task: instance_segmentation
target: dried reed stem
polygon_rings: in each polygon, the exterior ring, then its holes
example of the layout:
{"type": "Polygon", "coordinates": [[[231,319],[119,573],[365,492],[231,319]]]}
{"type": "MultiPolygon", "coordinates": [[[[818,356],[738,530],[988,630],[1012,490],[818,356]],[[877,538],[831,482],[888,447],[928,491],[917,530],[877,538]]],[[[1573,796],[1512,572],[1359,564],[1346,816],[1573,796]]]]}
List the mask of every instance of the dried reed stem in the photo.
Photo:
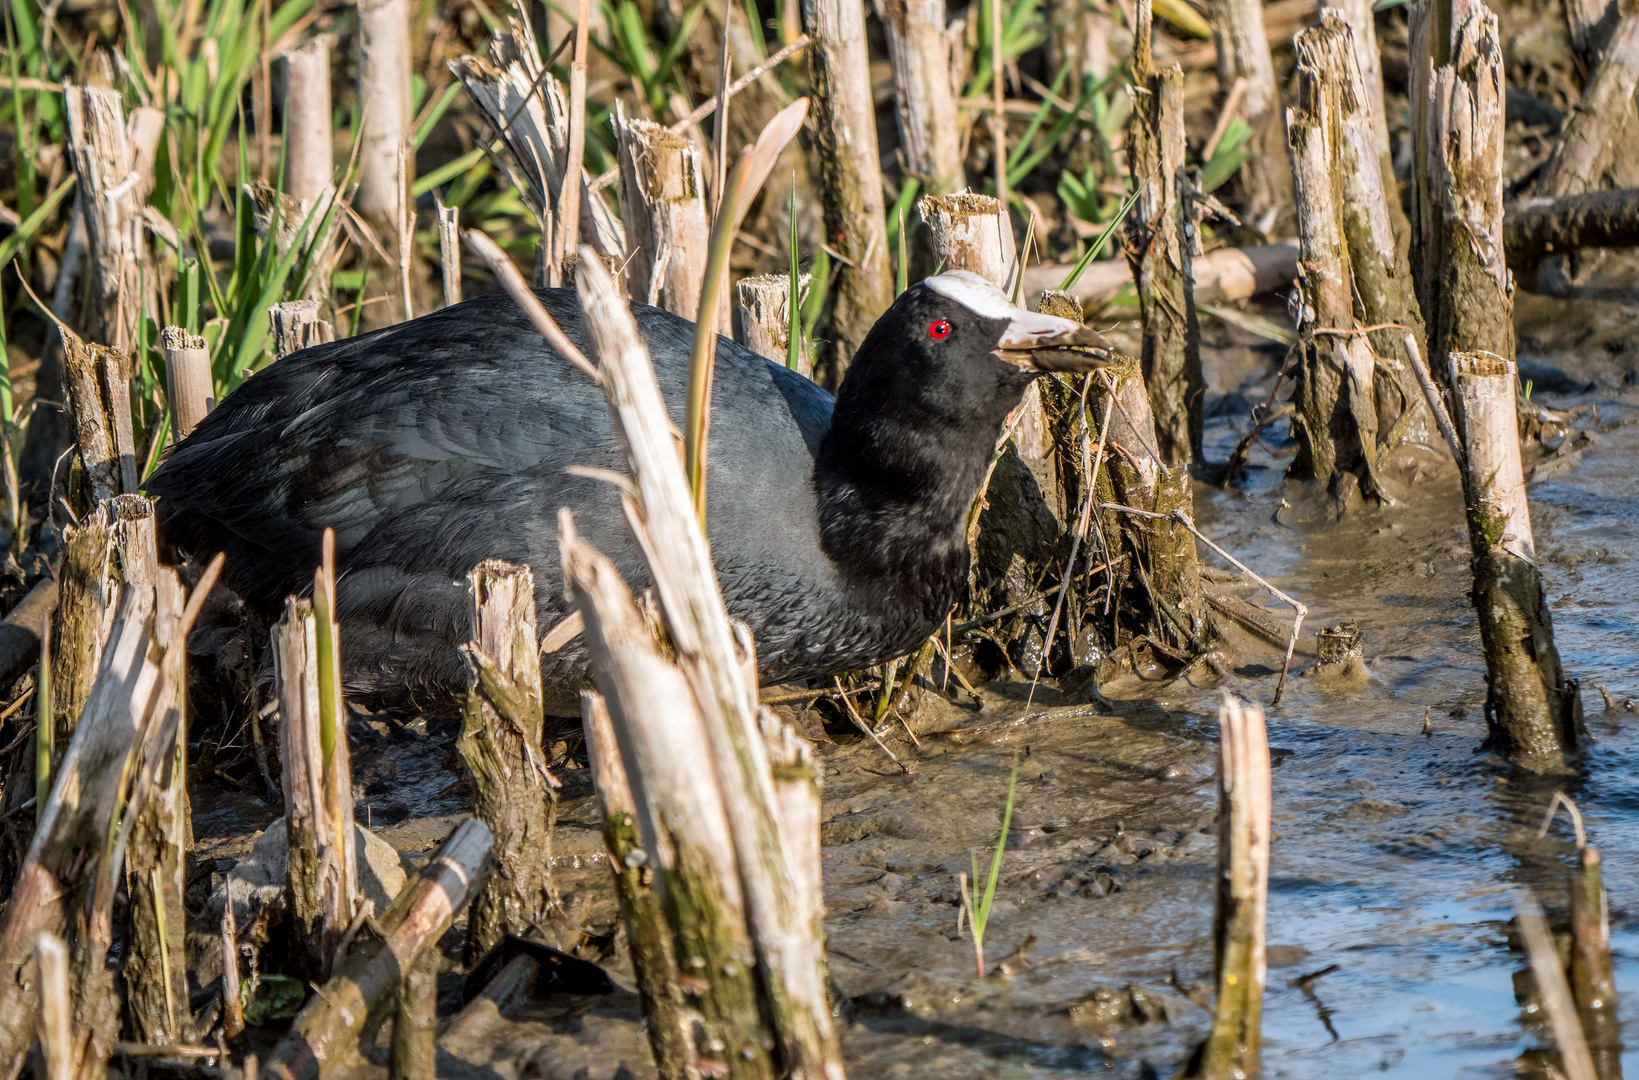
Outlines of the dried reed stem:
{"type": "MultiPolygon", "coordinates": [[[[740,341],[749,348],[776,363],[785,365],[788,359],[791,318],[790,305],[790,277],[786,274],[769,274],[743,278],[736,283],[740,320],[740,341]]],[[[812,361],[803,348],[798,369],[804,375],[811,375],[812,361]]],[[[811,276],[805,273],[799,277],[799,289],[805,290],[811,276]]]]}
{"type": "Polygon", "coordinates": [[[635,246],[625,270],[627,294],[670,311],[692,321],[697,318],[710,239],[700,150],[690,140],[648,120],[627,118],[622,104],[616,102],[614,121],[622,179],[621,206],[627,234],[635,246]]]}
{"type": "Polygon", "coordinates": [[[1241,218],[1258,232],[1268,237],[1291,204],[1291,180],[1283,150],[1279,93],[1260,0],[1211,0],[1208,7],[1216,43],[1219,92],[1227,96],[1238,78],[1246,79],[1244,107],[1248,124],[1252,128],[1253,150],[1241,171],[1246,193],[1241,218]]]}
{"type": "Polygon", "coordinates": [[[166,368],[167,396],[172,415],[172,443],[184,440],[215,405],[215,399],[207,340],[180,327],[168,326],[161,331],[160,344],[166,368]]]}
{"type": "Polygon", "coordinates": [[[89,488],[81,505],[86,508],[118,495],[136,492],[138,481],[136,455],[129,394],[130,364],[125,354],[116,349],[83,341],[62,327],[64,359],[64,383],[75,424],[79,451],[89,488]]]}
{"type": "Polygon", "coordinates": [[[945,0],[887,0],[878,7],[885,30],[892,70],[899,131],[908,175],[918,178],[926,195],[944,195],[966,188],[962,158],[961,128],[957,118],[954,44],[946,25],[945,0]]]}
{"type": "Polygon", "coordinates": [[[320,301],[308,299],[280,302],[269,309],[275,358],[280,358],[300,350],[336,340],[333,325],[319,317],[320,301]]]}
{"type": "Polygon", "coordinates": [[[469,572],[473,638],[462,650],[469,666],[469,685],[457,747],[471,771],[475,786],[474,812],[496,840],[498,871],[475,901],[469,914],[466,953],[474,963],[509,934],[523,936],[545,925],[558,901],[551,874],[551,843],[559,782],[547,769],[541,744],[544,723],[539,653],[537,644],[534,577],[530,569],[488,559],[469,572]]]}
{"type": "Polygon", "coordinates": [[[845,260],[832,285],[837,297],[831,324],[835,350],[833,367],[826,377],[839,383],[844,369],[872,326],[892,301],[893,277],[890,265],[862,0],[803,0],[803,23],[811,36],[808,57],[823,216],[828,243],[845,260]]]}
{"type": "Polygon", "coordinates": [[[1265,945],[1272,796],[1271,768],[1265,720],[1261,706],[1243,703],[1226,693],[1220,703],[1219,824],[1218,888],[1214,924],[1217,997],[1212,1029],[1201,1058],[1199,1076],[1212,1079],[1254,1075],[1258,1072],[1261,1049],[1261,1009],[1266,971],[1265,945]]]}
{"type": "Polygon", "coordinates": [[[435,196],[435,203],[440,244],[442,285],[444,302],[447,307],[461,302],[462,296],[459,227],[459,207],[445,207],[435,196]]]}
{"type": "Polygon", "coordinates": [[[408,0],[363,0],[358,6],[357,49],[359,106],[362,126],[355,208],[378,228],[398,221],[408,195],[406,170],[401,168],[399,156],[410,135],[411,73],[410,12],[408,0]]]}
{"type": "Polygon", "coordinates": [[[284,55],[284,191],[306,209],[316,207],[333,193],[334,161],[331,94],[331,38],[321,33],[284,55]]]}

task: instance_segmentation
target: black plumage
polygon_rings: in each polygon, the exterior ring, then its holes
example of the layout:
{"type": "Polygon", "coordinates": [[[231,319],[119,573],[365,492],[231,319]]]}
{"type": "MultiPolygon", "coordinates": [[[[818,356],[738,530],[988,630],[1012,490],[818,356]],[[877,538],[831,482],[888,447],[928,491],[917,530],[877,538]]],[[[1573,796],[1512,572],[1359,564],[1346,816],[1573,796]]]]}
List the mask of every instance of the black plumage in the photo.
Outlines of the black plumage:
{"type": "MultiPolygon", "coordinates": [[[[646,574],[609,484],[566,472],[572,464],[623,470],[620,446],[599,388],[550,349],[505,294],[491,294],[385,330],[291,354],[248,379],[175,450],[148,483],[165,537],[195,558],[227,553],[225,581],[254,608],[271,617],[287,595],[309,591],[325,526],[336,529],[344,675],[349,694],[382,706],[445,709],[465,690],[467,670],[455,647],[468,638],[467,571],[487,557],[527,564],[535,571],[540,625],[549,627],[565,614],[556,541],[557,510],[570,505],[582,535],[609,555],[635,589],[646,586],[646,574]]],[[[993,296],[965,306],[972,281],[939,289],[944,277],[908,289],[866,338],[835,400],[810,381],[721,338],[713,383],[707,531],[728,609],[752,627],[764,680],[780,681],[859,668],[905,653],[933,630],[960,596],[968,563],[964,520],[1006,416],[1036,374],[994,352],[1010,321],[993,296]]],[[[669,407],[681,426],[692,325],[668,312],[633,304],[669,407]]],[[[578,641],[542,659],[548,707],[571,713],[585,675],[586,653],[578,641]]],[[[540,298],[571,340],[591,355],[574,293],[547,289],[540,298]]]]}

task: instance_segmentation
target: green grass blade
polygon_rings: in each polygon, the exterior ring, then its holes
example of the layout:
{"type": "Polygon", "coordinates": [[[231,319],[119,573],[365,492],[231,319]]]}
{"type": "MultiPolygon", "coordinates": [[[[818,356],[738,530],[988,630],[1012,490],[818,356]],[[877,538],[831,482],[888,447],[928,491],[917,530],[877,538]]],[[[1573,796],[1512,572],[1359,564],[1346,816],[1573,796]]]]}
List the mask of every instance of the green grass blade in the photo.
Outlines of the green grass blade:
{"type": "Polygon", "coordinates": [[[32,213],[28,215],[4,241],[0,241],[0,268],[11,261],[74,187],[76,178],[71,175],[63,180],[32,213]]]}
{"type": "Polygon", "coordinates": [[[1015,801],[1016,786],[1020,762],[1019,755],[1015,752],[1006,799],[999,838],[992,859],[981,903],[974,913],[975,926],[982,941],[982,929],[987,922],[993,901],[1015,801]]]}
{"type": "Polygon", "coordinates": [[[1091,263],[1103,249],[1116,228],[1121,223],[1136,201],[1139,192],[1136,188],[1125,200],[1115,216],[1108,224],[1059,287],[1060,291],[1070,292],[1091,263]]]}

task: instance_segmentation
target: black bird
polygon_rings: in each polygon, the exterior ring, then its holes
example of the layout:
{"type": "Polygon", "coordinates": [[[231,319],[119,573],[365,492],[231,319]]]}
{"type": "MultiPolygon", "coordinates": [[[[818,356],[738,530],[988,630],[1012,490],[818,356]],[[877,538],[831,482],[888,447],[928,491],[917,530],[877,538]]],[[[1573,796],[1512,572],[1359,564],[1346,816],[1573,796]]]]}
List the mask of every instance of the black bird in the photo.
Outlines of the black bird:
{"type": "MultiPolygon", "coordinates": [[[[622,452],[600,390],[545,343],[509,297],[496,292],[378,332],[293,353],[247,379],[177,447],[148,483],[164,536],[194,558],[226,552],[225,581],[255,610],[272,617],[288,595],[309,591],[325,526],[337,532],[338,614],[346,690],[359,700],[382,706],[445,710],[465,692],[466,668],[455,647],[469,638],[467,572],[486,557],[527,564],[534,570],[542,631],[565,614],[556,541],[557,509],[572,506],[580,533],[611,557],[634,588],[646,587],[647,575],[609,484],[567,473],[570,465],[623,469],[622,452]]],[[[1042,370],[1087,369],[1108,359],[1101,338],[1073,322],[1016,308],[998,288],[967,272],[952,272],[921,282],[904,292],[863,341],[834,400],[810,380],[720,338],[711,400],[707,532],[729,612],[750,624],[767,683],[847,671],[901,656],[931,633],[961,596],[969,562],[964,522],[1008,413],[1042,370]]],[[[632,304],[675,421],[681,426],[693,325],[663,310],[632,304]]],[[[578,641],[542,659],[548,709],[574,714],[587,660],[578,641]]],[[[591,354],[575,292],[545,289],[539,297],[570,339],[591,354]]]]}

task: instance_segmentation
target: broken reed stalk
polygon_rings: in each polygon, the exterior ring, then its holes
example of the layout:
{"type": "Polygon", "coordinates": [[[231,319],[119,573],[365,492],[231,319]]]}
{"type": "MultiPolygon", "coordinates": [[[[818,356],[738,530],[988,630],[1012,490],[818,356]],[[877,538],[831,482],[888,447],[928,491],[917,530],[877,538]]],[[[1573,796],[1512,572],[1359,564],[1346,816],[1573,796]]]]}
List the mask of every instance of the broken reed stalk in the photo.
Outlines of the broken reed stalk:
{"type": "Polygon", "coordinates": [[[221,992],[222,1006],[222,1027],[224,1035],[230,1039],[237,1038],[244,1030],[245,1026],[240,977],[240,957],[237,928],[231,899],[225,904],[221,925],[222,984],[221,992]]]}
{"type": "MultiPolygon", "coordinates": [[[[460,79],[487,121],[507,146],[508,154],[501,162],[539,220],[542,238],[537,267],[537,285],[559,284],[562,267],[551,265],[554,250],[574,251],[553,246],[563,209],[563,180],[570,144],[570,106],[561,84],[543,66],[541,52],[529,22],[510,17],[494,30],[486,57],[464,56],[449,62],[450,71],[460,79]]],[[[583,169],[574,174],[582,187],[578,200],[578,236],[602,255],[622,263],[629,252],[622,222],[591,190],[583,169]]]]}
{"type": "Polygon", "coordinates": [[[1259,705],[1241,702],[1226,692],[1220,704],[1219,817],[1218,887],[1214,921],[1216,998],[1212,1029],[1202,1053],[1198,1075],[1211,1080],[1257,1074],[1261,1051],[1261,1010],[1266,971],[1265,944],[1272,805],[1271,765],[1264,713],[1259,705]]]}
{"type": "Polygon", "coordinates": [[[215,401],[210,360],[206,339],[177,326],[167,326],[160,333],[160,343],[167,376],[167,397],[172,416],[171,434],[173,443],[185,439],[214,406],[215,401]]]}
{"type": "Polygon", "coordinates": [[[132,140],[118,91],[107,87],[67,86],[64,91],[68,145],[79,186],[79,205],[83,209],[91,264],[90,293],[84,309],[87,321],[83,328],[89,338],[126,354],[136,349],[138,323],[142,313],[143,211],[153,170],[138,170],[139,149],[132,140]]]}
{"type": "Polygon", "coordinates": [[[441,257],[441,275],[444,305],[450,306],[461,302],[462,296],[459,227],[459,207],[446,207],[435,194],[435,205],[441,257]]]}
{"type": "MultiPolygon", "coordinates": [[[[1291,210],[1291,180],[1283,144],[1279,92],[1260,0],[1210,0],[1208,10],[1216,45],[1216,64],[1220,93],[1227,97],[1238,78],[1247,80],[1242,104],[1252,133],[1252,152],[1239,172],[1245,188],[1241,217],[1255,232],[1270,237],[1277,229],[1277,223],[1291,210]]],[[[1141,0],[1142,9],[1150,6],[1141,0]]],[[[1140,23],[1147,21],[1141,13],[1140,23]]]]}
{"type": "Polygon", "coordinates": [[[1583,90],[1581,101],[1571,110],[1550,157],[1535,182],[1536,195],[1552,197],[1579,195],[1601,186],[1601,174],[1620,144],[1616,136],[1630,118],[1635,90],[1639,85],[1639,12],[1622,13],[1583,90]]]}
{"type": "Polygon", "coordinates": [[[87,487],[83,497],[70,498],[82,512],[114,496],[135,492],[139,481],[129,393],[130,364],[125,354],[113,348],[84,342],[70,331],[60,327],[64,359],[64,387],[74,419],[79,454],[84,467],[87,487]]]}
{"type": "Polygon", "coordinates": [[[552,878],[552,834],[556,817],[558,780],[548,771],[541,743],[544,724],[539,653],[537,644],[534,576],[528,568],[488,559],[467,574],[472,604],[472,640],[461,649],[468,666],[469,684],[457,748],[470,769],[475,787],[474,812],[495,837],[498,871],[472,905],[468,921],[466,957],[474,963],[509,934],[522,937],[546,925],[558,901],[552,878]]]}
{"type": "Polygon", "coordinates": [[[99,504],[66,534],[67,548],[59,578],[59,597],[52,635],[50,724],[54,746],[67,749],[96,681],[122,591],[133,588],[152,588],[159,574],[153,504],[142,496],[118,496],[99,504]]]}
{"type": "Polygon", "coordinates": [[[918,200],[917,211],[929,229],[935,258],[944,271],[965,270],[975,273],[1005,291],[1009,291],[1017,265],[1016,247],[1012,229],[1000,200],[992,196],[961,192],[955,194],[925,197],[918,200]]]}
{"type": "Polygon", "coordinates": [[[1598,1080],[1593,1060],[1578,1021],[1578,1013],[1550,930],[1534,897],[1528,890],[1521,893],[1515,900],[1516,922],[1531,968],[1542,1007],[1547,1016],[1567,1080],[1598,1080]]]}
{"type": "Polygon", "coordinates": [[[843,262],[832,285],[836,298],[831,322],[834,351],[824,378],[834,387],[867,334],[893,300],[893,276],[890,264],[872,89],[862,0],[802,0],[802,23],[812,38],[807,52],[811,94],[814,101],[815,149],[819,165],[819,183],[826,240],[843,262]]]}
{"type": "MultiPolygon", "coordinates": [[[[629,523],[646,557],[669,640],[675,649],[682,678],[671,677],[672,715],[638,712],[631,688],[612,684],[624,674],[595,658],[593,666],[617,729],[664,720],[663,744],[678,755],[679,697],[692,697],[701,719],[695,735],[682,739],[708,755],[706,769],[682,769],[677,760],[651,757],[645,770],[622,744],[622,757],[642,811],[644,794],[670,773],[692,789],[677,796],[708,807],[727,824],[710,846],[676,853],[684,881],[666,878],[674,887],[707,870],[695,861],[729,841],[729,861],[713,863],[711,873],[724,875],[720,903],[705,904],[700,925],[744,927],[726,937],[714,929],[709,940],[695,937],[694,919],[673,925],[680,969],[701,979],[705,999],[739,1017],[751,1008],[762,1014],[759,1025],[726,1027],[737,1075],[762,1075],[762,1069],[737,1056],[746,1050],[754,1061],[778,1061],[782,1074],[800,1078],[841,1077],[843,1068],[826,992],[823,941],[805,921],[806,905],[792,896],[794,842],[784,834],[767,746],[759,726],[755,665],[749,638],[730,626],[702,527],[682,471],[654,371],[627,304],[620,299],[602,266],[582,258],[577,271],[586,325],[601,360],[606,397],[624,445],[636,491],[622,493],[629,523]],[[725,955],[735,938],[750,946],[738,953],[756,975],[750,1001],[739,968],[726,971],[701,954],[725,955]],[[736,893],[742,896],[744,921],[720,915],[734,907],[736,893]],[[698,789],[718,777],[715,794],[698,789]]],[[[647,627],[617,601],[626,588],[615,579],[604,586],[605,611],[579,603],[596,658],[599,652],[596,616],[619,617],[638,657],[654,651],[647,627]]],[[[560,518],[561,551],[583,550],[584,558],[566,567],[565,580],[601,564],[605,580],[614,576],[612,567],[574,544],[572,523],[560,518]]],[[[644,836],[662,838],[675,822],[648,818],[644,836]]]]}
{"type": "Polygon", "coordinates": [[[634,249],[625,269],[627,295],[694,321],[697,317],[710,238],[700,149],[688,139],[646,119],[627,119],[623,105],[617,100],[613,119],[622,181],[620,190],[622,215],[634,249]]]}
{"type": "MultiPolygon", "coordinates": [[[[113,912],[125,847],[119,841],[130,834],[115,827],[122,811],[130,824],[141,811],[141,786],[128,802],[131,756],[136,743],[158,719],[155,710],[180,663],[187,634],[220,567],[214,562],[184,609],[181,585],[173,571],[164,571],[155,582],[125,588],[93,686],[46,805],[39,810],[37,827],[0,928],[0,967],[14,972],[29,967],[42,933],[62,935],[71,942],[72,995],[79,1023],[88,1031],[87,1068],[107,1059],[111,1041],[121,1028],[120,1005],[106,960],[113,943],[113,912]],[[157,614],[161,620],[175,619],[175,632],[162,656],[153,647],[152,628],[157,614]]],[[[0,986],[0,1067],[15,1075],[28,1044],[39,988],[26,979],[6,978],[0,986]]]]}
{"type": "Polygon", "coordinates": [[[691,1022],[665,910],[655,883],[655,856],[661,849],[653,842],[647,851],[639,827],[638,808],[622,760],[622,752],[603,696],[584,690],[581,696],[583,727],[594,784],[602,807],[604,836],[642,1004],[645,1026],[658,1071],[663,1078],[686,1076],[694,1069],[691,1022]]]}
{"type": "Polygon", "coordinates": [[[331,95],[331,37],[321,34],[284,54],[284,95],[283,188],[306,210],[310,210],[331,195],[334,171],[331,95]]]}
{"type": "Polygon", "coordinates": [[[1404,377],[1411,358],[1403,340],[1409,332],[1421,347],[1427,335],[1411,275],[1408,251],[1410,226],[1401,209],[1391,167],[1385,175],[1382,163],[1389,155],[1378,117],[1370,111],[1371,78],[1377,78],[1378,108],[1381,104],[1381,74],[1368,75],[1357,58],[1364,52],[1350,25],[1335,13],[1327,13],[1318,27],[1300,33],[1295,42],[1300,58],[1300,71],[1310,67],[1322,84],[1330,80],[1330,100],[1338,111],[1334,149],[1341,224],[1350,262],[1352,290],[1359,306],[1359,322],[1374,329],[1367,332],[1376,361],[1374,386],[1380,445],[1393,446],[1404,440],[1414,423],[1427,421],[1404,377]]]}
{"type": "Polygon", "coordinates": [[[409,139],[411,119],[411,70],[410,9],[408,0],[364,0],[358,6],[356,49],[358,65],[357,89],[363,130],[358,155],[358,184],[353,206],[379,230],[397,220],[408,194],[407,184],[410,179],[400,167],[399,152],[409,139]]]}
{"type": "Polygon", "coordinates": [[[1538,569],[1521,460],[1516,403],[1517,374],[1514,363],[1489,353],[1457,353],[1449,357],[1457,426],[1464,448],[1464,490],[1472,552],[1473,595],[1487,668],[1487,724],[1492,741],[1512,763],[1538,772],[1565,768],[1565,755],[1576,750],[1578,710],[1576,687],[1565,678],[1553,637],[1552,620],[1538,569]]]}
{"type": "Polygon", "coordinates": [[[281,302],[269,308],[274,354],[276,359],[306,348],[334,341],[336,337],[333,325],[319,317],[320,302],[312,299],[281,302]]]}
{"type": "Polygon", "coordinates": [[[1584,1035],[1595,1060],[1597,1074],[1602,1077],[1618,1076],[1621,1050],[1620,1024],[1617,1011],[1617,993],[1611,960],[1608,900],[1603,884],[1602,863],[1598,851],[1590,845],[1579,850],[1579,868],[1570,883],[1571,942],[1570,985],[1584,1035]]]}
{"type": "Polygon", "coordinates": [[[45,1080],[76,1080],[77,1041],[74,1037],[73,1012],[69,980],[68,951],[62,939],[54,934],[42,931],[37,944],[36,960],[39,986],[38,1035],[45,1080]]]}
{"type": "Polygon", "coordinates": [[[425,949],[403,975],[396,992],[394,1019],[389,1058],[389,1080],[436,1080],[438,976],[441,956],[436,948],[425,949]]]}
{"type": "MultiPolygon", "coordinates": [[[[736,283],[742,344],[781,366],[788,364],[792,319],[790,295],[791,281],[789,274],[769,274],[742,278],[736,283]]],[[[806,376],[811,376],[812,362],[806,349],[800,347],[797,371],[806,376]]],[[[805,273],[799,277],[799,292],[805,292],[812,275],[805,273]]]]}
{"type": "MultiPolygon", "coordinates": [[[[1361,89],[1360,110],[1369,114],[1372,137],[1369,146],[1376,155],[1380,187],[1385,195],[1385,207],[1393,239],[1400,250],[1403,264],[1410,235],[1410,224],[1401,202],[1399,188],[1394,172],[1385,101],[1381,51],[1378,44],[1373,0],[1319,0],[1322,22],[1332,19],[1339,20],[1349,31],[1361,89]]],[[[1353,178],[1345,176],[1344,181],[1347,185],[1353,178]]],[[[1370,324],[1379,320],[1367,319],[1370,324]]]]}
{"type": "MultiPolygon", "coordinates": [[[[185,907],[187,853],[192,845],[191,810],[187,791],[186,648],[178,636],[183,613],[179,602],[158,605],[153,622],[154,644],[169,652],[175,642],[178,660],[161,671],[162,684],[142,739],[140,771],[130,814],[135,814],[126,848],[127,889],[130,902],[125,974],[127,1010],[142,1041],[152,1045],[179,1045],[193,1042],[194,1034],[186,958],[187,913],[185,907]]],[[[160,592],[178,591],[179,585],[162,585],[160,592]]],[[[173,571],[163,570],[160,579],[174,578],[173,571]]]]}
{"type": "Polygon", "coordinates": [[[281,763],[289,853],[285,886],[286,906],[291,918],[291,959],[296,970],[315,982],[328,977],[338,944],[355,917],[359,898],[350,764],[345,711],[340,691],[339,630],[334,621],[333,533],[325,530],[323,567],[316,573],[313,599],[288,597],[284,615],[273,630],[274,675],[281,722],[281,763]]]}
{"type": "Polygon", "coordinates": [[[893,79],[897,116],[906,173],[920,180],[921,191],[929,195],[944,195],[966,188],[963,168],[961,128],[958,120],[954,46],[947,24],[945,0],[880,0],[878,9],[885,31],[893,79]]]}
{"type": "Polygon", "coordinates": [[[383,941],[361,939],[349,956],[340,959],[337,970],[293,1020],[289,1035],[273,1050],[261,1067],[266,1075],[277,1080],[312,1080],[356,1061],[361,1033],[394,1002],[396,988],[426,950],[436,953],[437,942],[492,872],[492,838],[483,823],[469,817],[460,823],[377,922],[386,936],[383,941]]]}
{"type": "Polygon", "coordinates": [[[1303,32],[1299,37],[1298,103],[1287,111],[1287,131],[1300,248],[1299,285],[1302,304],[1299,325],[1301,354],[1292,401],[1297,413],[1293,427],[1300,449],[1291,469],[1293,475],[1324,484],[1339,515],[1355,493],[1374,499],[1384,495],[1378,471],[1378,416],[1375,393],[1376,361],[1366,336],[1356,331],[1354,275],[1344,225],[1338,142],[1342,137],[1338,96],[1353,93],[1342,75],[1353,54],[1345,32],[1334,24],[1303,32]]]}
{"type": "Polygon", "coordinates": [[[1412,265],[1427,331],[1432,367],[1444,374],[1440,359],[1456,352],[1489,352],[1511,360],[1515,350],[1511,286],[1502,250],[1504,106],[1503,55],[1496,16],[1479,0],[1454,0],[1447,40],[1438,41],[1438,22],[1424,5],[1412,6],[1412,130],[1417,191],[1413,203],[1412,265]]]}
{"type": "MultiPolygon", "coordinates": [[[[1199,325],[1187,271],[1196,236],[1185,228],[1190,224],[1186,193],[1180,190],[1185,154],[1182,71],[1175,65],[1157,73],[1152,63],[1150,27],[1139,26],[1136,33],[1132,77],[1136,91],[1127,129],[1127,155],[1136,200],[1125,222],[1124,246],[1139,300],[1142,329],[1141,364],[1154,418],[1157,450],[1168,467],[1186,466],[1201,457],[1205,386],[1199,350],[1199,325]]],[[[1149,14],[1149,4],[1139,6],[1140,18],[1149,14]]]]}
{"type": "MultiPolygon", "coordinates": [[[[1194,538],[1188,529],[1175,523],[1151,525],[1121,516],[1099,516],[1111,562],[1110,587],[1117,618],[1114,645],[1119,646],[1142,634],[1173,650],[1196,654],[1203,653],[1213,632],[1200,579],[1194,538]]],[[[1152,413],[1138,359],[1123,356],[1091,381],[1088,400],[1093,416],[1104,413],[1107,400],[1113,398],[1111,429],[1104,434],[1108,442],[1128,451],[1108,458],[1096,494],[1099,501],[1163,516],[1192,510],[1193,493],[1187,469],[1166,470],[1157,456],[1152,413]]]]}
{"type": "Polygon", "coordinates": [[[590,24],[588,0],[580,0],[574,31],[574,43],[570,69],[569,109],[567,119],[567,140],[563,173],[571,182],[561,184],[556,218],[558,227],[553,236],[560,269],[569,255],[579,249],[580,205],[584,184],[583,171],[586,125],[586,96],[587,56],[590,24]]]}

